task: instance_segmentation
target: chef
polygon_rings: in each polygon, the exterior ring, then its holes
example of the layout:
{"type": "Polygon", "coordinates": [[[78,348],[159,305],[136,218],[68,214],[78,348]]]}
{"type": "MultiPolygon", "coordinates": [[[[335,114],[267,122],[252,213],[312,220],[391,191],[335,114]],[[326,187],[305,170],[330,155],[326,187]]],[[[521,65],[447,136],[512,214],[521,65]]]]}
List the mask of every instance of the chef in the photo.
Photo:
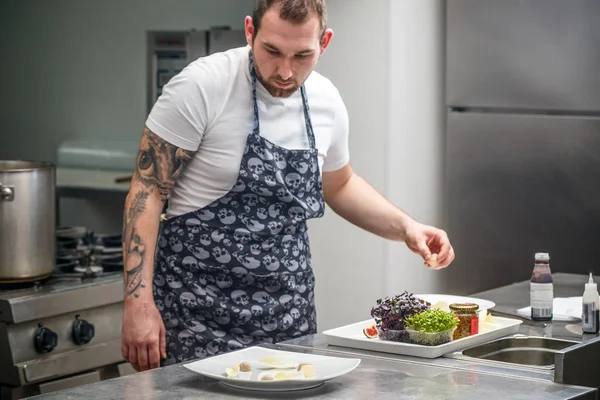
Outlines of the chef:
{"type": "Polygon", "coordinates": [[[349,161],[348,140],[349,124],[344,102],[332,82],[313,70],[332,39],[333,31],[326,28],[326,0],[257,0],[252,17],[246,17],[245,29],[248,45],[198,59],[169,81],[147,119],[124,214],[123,241],[125,268],[125,296],[121,354],[139,371],[228,352],[260,343],[273,343],[317,332],[314,291],[315,281],[311,261],[307,220],[322,217],[327,203],[334,212],[359,227],[387,239],[403,242],[431,268],[444,268],[454,260],[454,253],[445,231],[419,223],[384,198],[352,170],[349,161]],[[165,218],[160,218],[166,199],[169,205],[165,218]]]}

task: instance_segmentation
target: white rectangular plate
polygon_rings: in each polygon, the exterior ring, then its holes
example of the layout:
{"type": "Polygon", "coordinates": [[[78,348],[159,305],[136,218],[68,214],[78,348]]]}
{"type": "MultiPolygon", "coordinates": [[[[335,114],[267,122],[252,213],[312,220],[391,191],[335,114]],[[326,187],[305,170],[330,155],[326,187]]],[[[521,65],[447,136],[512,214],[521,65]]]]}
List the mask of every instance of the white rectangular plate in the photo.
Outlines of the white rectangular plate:
{"type": "MultiPolygon", "coordinates": [[[[218,380],[227,385],[241,389],[263,391],[281,391],[304,390],[320,386],[325,382],[351,372],[360,364],[361,360],[357,358],[344,358],[282,351],[258,347],[250,347],[244,349],[184,364],[185,368],[204,376],[218,380]],[[315,378],[293,379],[273,381],[257,380],[259,374],[273,369],[263,365],[258,361],[271,356],[280,356],[296,364],[305,363],[313,365],[315,372],[315,378]],[[230,368],[245,361],[250,363],[252,367],[252,373],[249,379],[231,378],[226,377],[225,368],[230,368]]],[[[290,368],[282,371],[292,371],[290,368]]]]}
{"type": "MultiPolygon", "coordinates": [[[[553,321],[571,321],[576,322],[581,321],[582,311],[582,296],[577,297],[561,298],[553,298],[553,321]]],[[[517,314],[518,314],[531,320],[531,306],[517,310],[517,314]]]]}
{"type": "Polygon", "coordinates": [[[363,332],[364,328],[370,327],[376,322],[372,319],[322,332],[327,338],[328,344],[338,346],[380,352],[411,356],[427,358],[436,358],[452,352],[464,350],[466,348],[493,340],[516,333],[522,321],[517,319],[499,317],[495,316],[493,324],[489,330],[482,331],[478,334],[437,346],[428,346],[388,341],[377,338],[367,338],[363,332]]]}

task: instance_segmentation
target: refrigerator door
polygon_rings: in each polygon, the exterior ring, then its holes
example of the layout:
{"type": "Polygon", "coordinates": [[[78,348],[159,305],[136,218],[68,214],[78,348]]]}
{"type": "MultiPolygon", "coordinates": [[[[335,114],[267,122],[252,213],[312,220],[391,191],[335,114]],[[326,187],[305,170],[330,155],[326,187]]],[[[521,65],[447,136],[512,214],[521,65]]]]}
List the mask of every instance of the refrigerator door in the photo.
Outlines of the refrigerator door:
{"type": "Polygon", "coordinates": [[[210,31],[208,50],[210,54],[225,51],[230,49],[247,45],[247,43],[244,30],[233,30],[215,29],[210,31]]]}
{"type": "Polygon", "coordinates": [[[187,59],[188,63],[194,61],[200,57],[202,57],[219,52],[225,51],[234,48],[244,46],[247,44],[244,30],[233,30],[226,28],[213,28],[209,30],[197,31],[191,31],[186,38],[187,59]]]}
{"type": "Polygon", "coordinates": [[[535,252],[550,252],[552,272],[599,273],[598,246],[600,242],[600,118],[586,117],[579,118],[559,116],[453,113],[448,116],[447,173],[448,191],[448,233],[456,252],[456,262],[443,272],[452,290],[472,293],[530,278],[535,252]]]}
{"type": "Polygon", "coordinates": [[[186,38],[186,44],[187,62],[188,64],[196,60],[201,57],[208,55],[207,42],[207,31],[190,31],[186,38]]]}
{"type": "Polygon", "coordinates": [[[447,2],[447,104],[453,106],[465,106],[567,111],[600,112],[600,79],[597,79],[600,69],[600,0],[452,0],[447,2]]]}

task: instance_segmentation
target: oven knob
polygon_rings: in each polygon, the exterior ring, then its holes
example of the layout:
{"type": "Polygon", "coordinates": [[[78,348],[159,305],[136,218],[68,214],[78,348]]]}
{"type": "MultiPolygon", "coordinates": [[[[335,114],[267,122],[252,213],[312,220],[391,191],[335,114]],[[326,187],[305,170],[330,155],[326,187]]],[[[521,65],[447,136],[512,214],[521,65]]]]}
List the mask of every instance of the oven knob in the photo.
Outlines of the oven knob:
{"type": "Polygon", "coordinates": [[[34,340],[34,345],[37,352],[42,353],[48,353],[52,351],[57,345],[57,341],[58,337],[57,334],[48,328],[40,326],[35,335],[34,340]]]}
{"type": "Polygon", "coordinates": [[[76,345],[81,345],[89,343],[94,336],[95,331],[94,326],[85,320],[78,317],[74,323],[73,322],[72,333],[73,339],[76,345]]]}

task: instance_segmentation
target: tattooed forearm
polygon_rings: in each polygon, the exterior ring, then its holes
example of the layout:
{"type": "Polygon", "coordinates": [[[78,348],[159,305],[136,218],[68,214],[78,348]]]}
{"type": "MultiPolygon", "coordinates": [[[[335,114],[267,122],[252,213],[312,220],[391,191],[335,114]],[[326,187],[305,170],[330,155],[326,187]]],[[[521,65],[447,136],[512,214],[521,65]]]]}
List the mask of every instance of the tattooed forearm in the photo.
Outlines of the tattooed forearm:
{"type": "Polygon", "coordinates": [[[149,195],[148,191],[140,190],[136,194],[128,210],[126,210],[124,214],[123,229],[123,240],[126,244],[127,242],[132,239],[132,234],[135,223],[137,219],[142,213],[146,208],[146,203],[149,195]]]}
{"type": "Polygon", "coordinates": [[[139,297],[138,289],[145,287],[142,280],[142,275],[144,264],[145,247],[139,235],[133,231],[132,238],[128,243],[126,265],[129,267],[126,271],[126,280],[125,287],[126,296],[132,296],[139,297]]]}
{"type": "Polygon", "coordinates": [[[194,152],[190,151],[184,150],[165,141],[145,128],[142,138],[139,152],[137,158],[137,164],[135,172],[135,178],[141,182],[148,189],[157,189],[160,195],[162,202],[166,200],[177,178],[185,167],[193,157],[194,152]]]}
{"type": "Polygon", "coordinates": [[[145,298],[149,296],[150,287],[146,288],[145,282],[151,282],[153,266],[153,255],[155,247],[159,216],[163,206],[177,179],[185,167],[193,157],[194,152],[184,150],[166,142],[146,128],[142,136],[134,174],[123,217],[123,252],[125,275],[125,290],[126,298],[145,298]]]}
{"type": "Polygon", "coordinates": [[[148,192],[144,190],[140,190],[135,195],[128,210],[125,212],[123,232],[123,239],[126,264],[126,296],[134,295],[136,298],[140,296],[137,292],[140,287],[144,287],[142,280],[142,276],[145,248],[139,235],[135,234],[135,225],[138,218],[146,208],[146,203],[148,196],[148,192]]]}

